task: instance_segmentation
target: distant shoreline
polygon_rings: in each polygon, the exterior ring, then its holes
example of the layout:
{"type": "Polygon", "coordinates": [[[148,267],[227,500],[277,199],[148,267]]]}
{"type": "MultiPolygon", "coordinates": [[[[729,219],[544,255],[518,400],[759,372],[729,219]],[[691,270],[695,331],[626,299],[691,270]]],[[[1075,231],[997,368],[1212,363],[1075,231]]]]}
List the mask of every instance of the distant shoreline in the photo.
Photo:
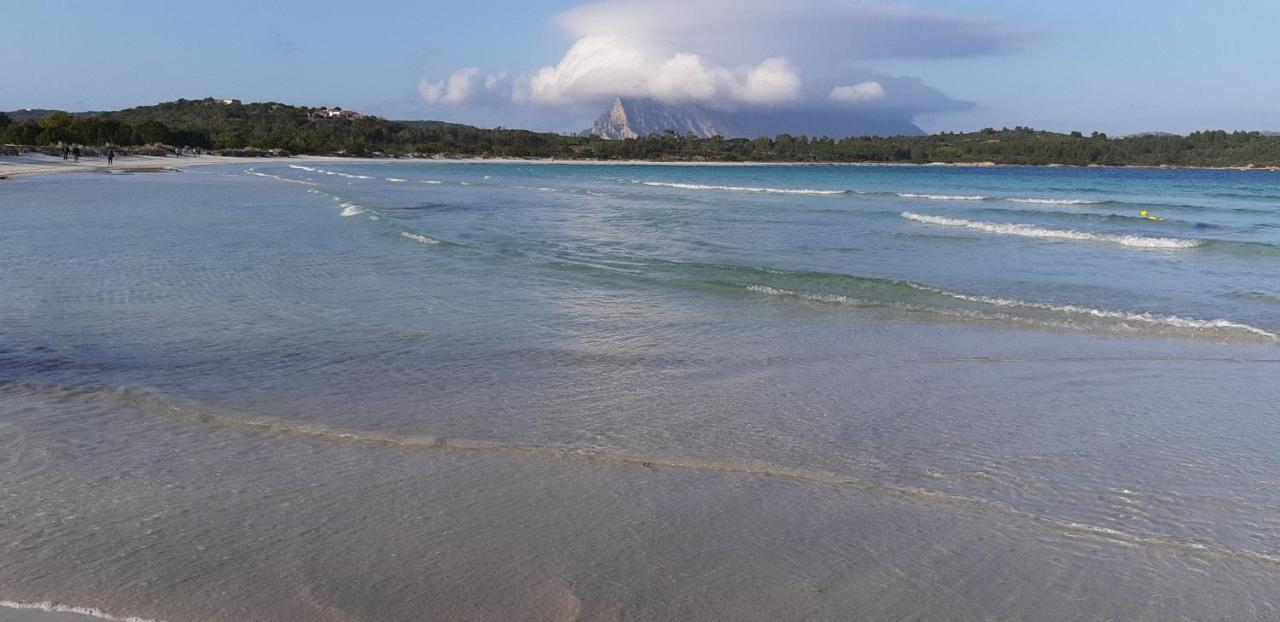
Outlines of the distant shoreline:
{"type": "Polygon", "coordinates": [[[313,163],[354,161],[371,163],[390,160],[383,158],[364,158],[333,156],[272,156],[260,157],[201,155],[177,157],[157,156],[118,156],[110,167],[103,157],[82,157],[79,163],[41,155],[0,156],[0,180],[57,174],[78,173],[130,174],[178,172],[185,168],[214,165],[261,164],[309,162],[313,163]]]}
{"type": "Polygon", "coordinates": [[[598,166],[743,167],[775,167],[779,166],[925,168],[935,167],[956,168],[1066,168],[1089,169],[1162,169],[1259,172],[1280,172],[1280,167],[1248,166],[1132,165],[1076,165],[1056,164],[1038,165],[985,162],[958,163],[946,162],[921,163],[877,162],[809,162],[775,161],[731,162],[707,161],[566,159],[558,158],[467,157],[457,158],[442,157],[422,158],[297,155],[293,156],[226,156],[206,154],[180,157],[154,156],[119,156],[109,168],[103,157],[86,157],[77,163],[42,155],[0,156],[0,180],[55,174],[92,172],[112,174],[126,174],[180,172],[183,168],[214,165],[347,162],[367,163],[412,162],[451,164],[589,165],[598,166]]]}

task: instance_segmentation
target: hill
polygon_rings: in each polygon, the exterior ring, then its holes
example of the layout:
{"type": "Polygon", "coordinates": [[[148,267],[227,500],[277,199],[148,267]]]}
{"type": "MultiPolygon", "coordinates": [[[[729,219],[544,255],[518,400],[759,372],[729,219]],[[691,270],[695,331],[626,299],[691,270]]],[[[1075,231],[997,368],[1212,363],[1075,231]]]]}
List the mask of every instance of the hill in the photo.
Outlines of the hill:
{"type": "Polygon", "coordinates": [[[82,144],[119,146],[162,145],[230,152],[253,150],[280,150],[291,153],[355,155],[514,157],[619,160],[698,161],[926,163],[987,163],[1022,165],[1280,166],[1280,137],[1256,132],[1198,132],[1185,136],[1152,134],[1112,139],[1103,134],[1045,132],[1022,127],[915,136],[837,138],[786,134],[755,138],[705,137],[672,131],[618,140],[500,128],[488,129],[436,121],[392,121],[370,116],[343,115],[331,109],[295,106],[273,102],[249,103],[211,99],[181,100],[117,111],[79,115],[56,112],[16,119],[0,114],[0,143],[28,145],[82,144]]]}

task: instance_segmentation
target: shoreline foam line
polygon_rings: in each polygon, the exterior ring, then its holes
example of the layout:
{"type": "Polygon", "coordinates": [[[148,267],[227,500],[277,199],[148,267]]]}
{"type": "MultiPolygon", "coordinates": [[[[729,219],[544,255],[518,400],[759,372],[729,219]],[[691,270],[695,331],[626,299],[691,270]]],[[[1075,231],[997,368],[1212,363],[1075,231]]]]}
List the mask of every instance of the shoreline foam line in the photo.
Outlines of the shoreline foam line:
{"type": "Polygon", "coordinates": [[[1202,337],[1197,331],[1219,331],[1213,338],[1243,337],[1242,332],[1255,341],[1259,337],[1269,341],[1280,341],[1280,334],[1247,324],[1225,319],[1213,319],[1209,320],[1165,314],[1098,309],[1076,305],[1015,300],[958,293],[905,281],[901,285],[923,292],[953,299],[988,306],[990,310],[949,309],[924,302],[889,301],[826,293],[810,293],[753,283],[738,283],[748,292],[772,296],[794,298],[812,302],[853,307],[894,309],[976,321],[1012,322],[1027,326],[1043,328],[1070,328],[1080,330],[1053,318],[1022,317],[998,311],[1002,309],[1029,309],[1060,314],[1062,320],[1070,321],[1072,317],[1084,317],[1118,321],[1118,326],[1101,326],[1096,329],[1105,332],[1115,332],[1131,323],[1141,323],[1157,329],[1188,331],[1187,337],[1202,337]]]}
{"type": "Polygon", "coordinates": [[[1275,340],[1280,340],[1280,335],[1254,326],[1224,319],[1216,319],[1208,320],[1171,315],[1165,315],[1146,312],[1132,312],[1098,309],[1076,305],[1025,301],[964,294],[913,284],[908,284],[915,288],[968,302],[972,302],[1001,307],[1017,307],[1052,311],[1067,314],[1085,315],[1108,319],[1117,319],[1123,321],[1140,322],[1187,329],[1224,329],[1239,330],[1252,333],[1275,340]]]}
{"type": "Polygon", "coordinates": [[[995,234],[1046,239],[1104,242],[1117,244],[1128,247],[1152,249],[1187,249],[1200,246],[1203,241],[1196,239],[1153,237],[1130,235],[1103,234],[1082,231],[1045,228],[1033,225],[1014,223],[995,223],[914,213],[907,210],[900,215],[905,219],[926,224],[961,227],[995,234]]]}
{"type": "Polygon", "coordinates": [[[0,600],[0,608],[19,610],[34,610],[49,613],[64,613],[75,614],[115,622],[164,622],[160,620],[156,620],[134,616],[120,616],[107,613],[96,607],[86,607],[66,605],[50,601],[26,602],[19,602],[7,600],[0,600]]]}

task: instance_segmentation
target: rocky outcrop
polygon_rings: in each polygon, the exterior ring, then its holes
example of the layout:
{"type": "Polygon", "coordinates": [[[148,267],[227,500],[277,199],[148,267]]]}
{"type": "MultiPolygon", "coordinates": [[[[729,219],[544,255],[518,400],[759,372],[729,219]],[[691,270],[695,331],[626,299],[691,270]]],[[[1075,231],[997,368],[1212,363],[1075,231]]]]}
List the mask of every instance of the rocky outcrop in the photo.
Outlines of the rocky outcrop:
{"type": "Polygon", "coordinates": [[[690,105],[668,105],[649,100],[624,100],[618,97],[609,109],[595,121],[590,131],[592,135],[610,139],[624,139],[673,131],[681,135],[692,133],[702,138],[716,135],[727,136],[732,132],[706,110],[690,105]]]}
{"type": "Polygon", "coordinates": [[[653,100],[617,98],[606,112],[599,117],[585,133],[608,139],[625,139],[673,131],[681,136],[690,133],[703,138],[717,135],[728,138],[770,136],[784,134],[833,137],[919,135],[924,133],[909,120],[836,109],[804,110],[761,110],[715,111],[691,104],[664,104],[653,100]]]}

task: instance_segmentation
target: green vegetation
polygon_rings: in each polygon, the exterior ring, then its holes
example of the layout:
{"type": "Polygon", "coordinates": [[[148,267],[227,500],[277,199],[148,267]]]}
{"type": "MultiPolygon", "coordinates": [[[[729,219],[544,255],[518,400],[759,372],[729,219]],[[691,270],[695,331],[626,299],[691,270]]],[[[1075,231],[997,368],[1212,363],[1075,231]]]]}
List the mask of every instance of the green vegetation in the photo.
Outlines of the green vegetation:
{"type": "Polygon", "coordinates": [[[225,103],[219,99],[183,100],[113,112],[73,114],[54,112],[38,118],[11,119],[0,114],[0,142],[27,145],[81,144],[122,146],[161,145],[229,152],[251,150],[314,154],[515,157],[615,160],[845,162],[920,163],[928,162],[1033,165],[1280,166],[1280,136],[1251,132],[1198,132],[1187,136],[1157,135],[1111,138],[1098,132],[1061,134],[1021,128],[909,137],[859,137],[838,139],[788,135],[751,139],[699,138],[671,133],[621,141],[510,129],[485,129],[440,122],[390,121],[374,117],[331,118],[317,114],[320,109],[273,103],[225,103]]]}

